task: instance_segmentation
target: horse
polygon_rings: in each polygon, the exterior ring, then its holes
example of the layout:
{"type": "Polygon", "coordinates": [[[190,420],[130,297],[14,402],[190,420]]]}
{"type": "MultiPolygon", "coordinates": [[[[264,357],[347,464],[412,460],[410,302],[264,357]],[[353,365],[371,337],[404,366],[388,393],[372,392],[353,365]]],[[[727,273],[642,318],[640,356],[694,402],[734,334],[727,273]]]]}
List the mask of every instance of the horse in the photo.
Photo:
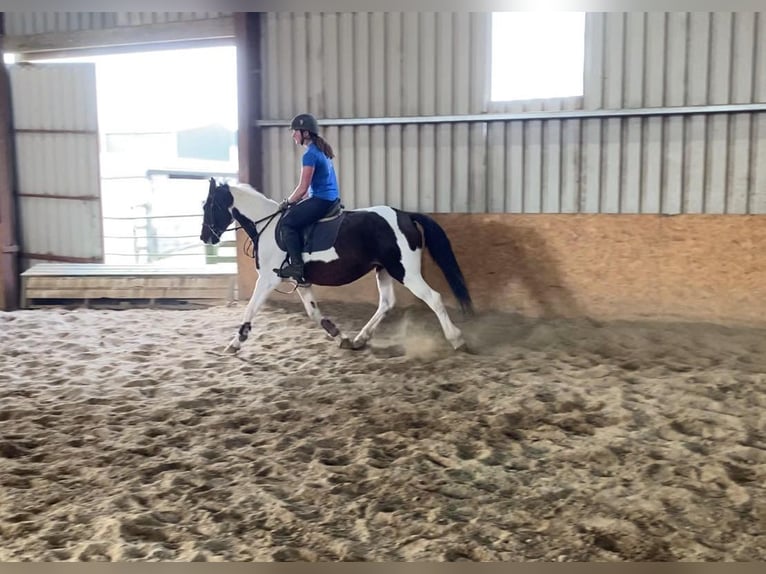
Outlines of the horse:
{"type": "MultiPolygon", "coordinates": [[[[462,333],[450,319],[440,294],[428,285],[421,273],[421,260],[424,244],[444,275],[464,315],[473,315],[473,303],[462,272],[445,231],[433,218],[421,213],[411,213],[383,205],[347,210],[340,204],[318,222],[307,227],[303,233],[304,283],[293,282],[308,316],[334,339],[339,340],[340,348],[357,350],[365,347],[379,324],[395,304],[394,280],[400,283],[430,307],[436,315],[446,338],[455,350],[469,352],[462,333]],[[310,285],[337,286],[349,284],[375,269],[380,300],[377,309],[355,338],[351,338],[341,331],[333,321],[321,314],[310,285]]],[[[200,240],[205,244],[216,244],[235,220],[251,239],[258,277],[237,333],[225,349],[236,354],[249,336],[253,318],[273,290],[286,280],[277,275],[277,271],[288,259],[280,238],[280,221],[286,207],[243,182],[219,183],[210,177],[208,195],[203,206],[203,220],[200,240]]]]}

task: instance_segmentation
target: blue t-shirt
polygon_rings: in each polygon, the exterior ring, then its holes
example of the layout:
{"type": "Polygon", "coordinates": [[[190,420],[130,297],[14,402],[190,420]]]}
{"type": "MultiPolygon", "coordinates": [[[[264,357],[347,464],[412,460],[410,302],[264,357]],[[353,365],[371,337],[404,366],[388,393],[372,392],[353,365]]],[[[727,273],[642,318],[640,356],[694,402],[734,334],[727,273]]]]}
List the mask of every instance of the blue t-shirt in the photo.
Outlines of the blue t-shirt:
{"type": "Polygon", "coordinates": [[[308,197],[315,197],[327,200],[336,200],[339,196],[339,190],[336,176],[332,162],[313,142],[307,148],[302,158],[302,165],[314,167],[314,171],[308,192],[308,197]]]}

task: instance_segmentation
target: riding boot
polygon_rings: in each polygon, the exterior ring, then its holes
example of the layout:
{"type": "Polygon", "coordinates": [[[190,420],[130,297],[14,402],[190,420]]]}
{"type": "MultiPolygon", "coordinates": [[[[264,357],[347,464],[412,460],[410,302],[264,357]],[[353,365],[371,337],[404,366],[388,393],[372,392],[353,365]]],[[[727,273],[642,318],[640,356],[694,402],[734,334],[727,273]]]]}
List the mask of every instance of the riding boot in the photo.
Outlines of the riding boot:
{"type": "Polygon", "coordinates": [[[279,277],[293,279],[299,283],[303,282],[303,272],[304,264],[302,258],[302,242],[300,232],[290,227],[284,227],[282,231],[282,236],[289,258],[289,264],[284,266],[276,271],[279,277]]]}
{"type": "Polygon", "coordinates": [[[283,278],[293,279],[300,284],[304,282],[303,274],[304,270],[304,264],[300,252],[297,253],[290,256],[290,261],[288,265],[284,266],[278,270],[278,275],[283,278]]]}

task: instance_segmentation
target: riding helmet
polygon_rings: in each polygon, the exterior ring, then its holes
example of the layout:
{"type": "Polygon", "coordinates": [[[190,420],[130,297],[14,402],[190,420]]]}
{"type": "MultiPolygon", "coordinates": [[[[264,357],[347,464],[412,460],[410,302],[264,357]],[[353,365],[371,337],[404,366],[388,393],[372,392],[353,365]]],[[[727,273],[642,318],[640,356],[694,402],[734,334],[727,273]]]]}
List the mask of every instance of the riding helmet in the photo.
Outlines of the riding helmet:
{"type": "Polygon", "coordinates": [[[291,130],[305,130],[315,134],[319,134],[319,128],[317,120],[313,115],[307,113],[303,113],[294,117],[291,123],[291,130]]]}

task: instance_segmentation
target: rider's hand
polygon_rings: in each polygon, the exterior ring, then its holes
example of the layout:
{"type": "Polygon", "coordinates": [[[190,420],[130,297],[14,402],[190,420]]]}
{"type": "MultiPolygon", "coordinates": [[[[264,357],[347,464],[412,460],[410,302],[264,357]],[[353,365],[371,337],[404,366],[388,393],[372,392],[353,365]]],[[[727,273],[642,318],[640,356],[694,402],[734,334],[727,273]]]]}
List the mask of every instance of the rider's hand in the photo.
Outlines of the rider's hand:
{"type": "Polygon", "coordinates": [[[279,208],[280,211],[284,211],[287,210],[290,204],[288,199],[286,198],[280,203],[279,208]]]}

